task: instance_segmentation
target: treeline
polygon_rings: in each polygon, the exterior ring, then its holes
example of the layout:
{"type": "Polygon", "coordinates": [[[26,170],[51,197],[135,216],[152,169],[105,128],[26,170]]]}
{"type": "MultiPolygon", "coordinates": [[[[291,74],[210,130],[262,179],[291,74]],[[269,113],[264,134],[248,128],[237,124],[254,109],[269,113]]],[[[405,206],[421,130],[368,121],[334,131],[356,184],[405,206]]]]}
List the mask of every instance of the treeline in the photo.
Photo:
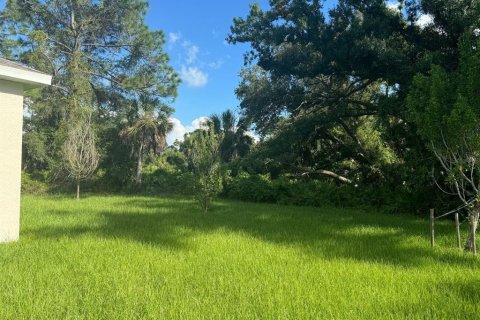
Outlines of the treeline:
{"type": "Polygon", "coordinates": [[[176,96],[179,78],[169,63],[169,58],[163,49],[165,37],[163,32],[150,30],[145,21],[148,2],[141,0],[86,1],[54,0],[39,0],[29,1],[14,0],[6,2],[4,10],[0,14],[0,55],[21,61],[53,76],[52,86],[30,93],[25,102],[25,114],[23,160],[23,171],[56,187],[64,187],[72,183],[78,186],[94,180],[105,180],[104,185],[113,190],[132,184],[140,185],[146,158],[149,154],[158,155],[166,148],[166,134],[171,128],[169,118],[173,111],[169,105],[176,96]]]}
{"type": "Polygon", "coordinates": [[[1,15],[1,54],[30,64],[54,76],[54,86],[32,93],[27,102],[28,113],[24,138],[24,170],[32,177],[41,177],[51,185],[64,186],[66,174],[63,147],[69,131],[85,108],[92,116],[100,162],[95,173],[86,183],[89,190],[186,193],[198,186],[199,177],[197,168],[206,165],[194,157],[206,150],[209,143],[218,146],[217,153],[209,153],[210,160],[221,164],[214,173],[216,186],[216,193],[236,199],[313,205],[380,206],[396,211],[423,212],[433,206],[438,208],[455,206],[459,201],[469,202],[476,197],[478,147],[473,138],[478,129],[478,47],[480,8],[477,0],[406,0],[394,4],[380,0],[341,0],[326,14],[320,0],[271,0],[269,9],[263,10],[253,4],[247,17],[234,19],[228,42],[250,44],[236,93],[240,101],[238,120],[231,111],[211,118],[204,128],[188,135],[183,142],[167,147],[164,139],[172,127],[168,120],[173,110],[168,106],[176,94],[178,79],[163,50],[164,34],[149,30],[144,22],[146,1],[9,1],[1,15]],[[254,131],[261,139],[256,143],[248,131],[254,131]],[[452,146],[467,145],[461,151],[452,146]]]}

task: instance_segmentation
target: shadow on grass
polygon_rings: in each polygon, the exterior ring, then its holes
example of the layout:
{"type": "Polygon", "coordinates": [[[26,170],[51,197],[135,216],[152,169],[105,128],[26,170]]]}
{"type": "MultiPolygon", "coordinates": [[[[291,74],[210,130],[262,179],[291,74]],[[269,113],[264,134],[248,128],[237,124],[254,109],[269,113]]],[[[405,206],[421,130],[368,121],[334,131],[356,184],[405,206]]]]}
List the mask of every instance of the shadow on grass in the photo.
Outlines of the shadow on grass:
{"type": "Polygon", "coordinates": [[[480,306],[477,304],[480,299],[480,293],[479,289],[480,285],[480,281],[473,279],[471,282],[449,282],[438,284],[436,285],[436,289],[440,292],[453,297],[460,303],[472,304],[477,306],[478,310],[480,310],[480,306]]]}
{"type": "MultiPolygon", "coordinates": [[[[245,234],[261,240],[283,246],[296,247],[302,253],[318,259],[352,259],[365,262],[386,264],[403,267],[421,266],[428,259],[434,259],[439,263],[474,266],[475,262],[470,257],[450,251],[441,251],[431,250],[428,246],[428,222],[411,218],[368,213],[354,210],[294,207],[233,202],[218,202],[212,211],[206,214],[195,208],[191,201],[179,199],[125,198],[99,208],[90,213],[96,215],[92,222],[87,221],[80,225],[45,226],[39,229],[32,229],[27,232],[38,238],[80,237],[85,235],[106,238],[125,239],[151,245],[181,250],[191,249],[193,237],[222,230],[228,232],[245,234]]],[[[453,232],[447,226],[438,225],[437,232],[449,234],[453,232]]],[[[70,216],[72,211],[58,210],[51,212],[57,216],[70,216]]],[[[79,207],[77,214],[82,214],[86,209],[79,207]]]]}

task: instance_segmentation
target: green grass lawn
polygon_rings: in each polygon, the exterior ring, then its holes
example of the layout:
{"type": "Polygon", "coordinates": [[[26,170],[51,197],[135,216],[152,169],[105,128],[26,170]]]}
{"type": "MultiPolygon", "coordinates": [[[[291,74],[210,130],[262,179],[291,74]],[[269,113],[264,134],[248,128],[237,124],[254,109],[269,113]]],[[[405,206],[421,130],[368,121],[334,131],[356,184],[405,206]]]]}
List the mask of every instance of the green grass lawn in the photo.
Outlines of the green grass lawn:
{"type": "Polygon", "coordinates": [[[22,199],[22,221],[21,240],[17,243],[0,245],[0,319],[296,319],[480,319],[480,261],[456,250],[453,224],[444,221],[437,228],[439,248],[432,250],[429,246],[429,221],[406,216],[393,216],[373,212],[328,208],[321,209],[220,201],[208,215],[199,211],[192,201],[179,198],[117,197],[91,197],[77,201],[59,197],[46,198],[27,196],[22,199]]]}

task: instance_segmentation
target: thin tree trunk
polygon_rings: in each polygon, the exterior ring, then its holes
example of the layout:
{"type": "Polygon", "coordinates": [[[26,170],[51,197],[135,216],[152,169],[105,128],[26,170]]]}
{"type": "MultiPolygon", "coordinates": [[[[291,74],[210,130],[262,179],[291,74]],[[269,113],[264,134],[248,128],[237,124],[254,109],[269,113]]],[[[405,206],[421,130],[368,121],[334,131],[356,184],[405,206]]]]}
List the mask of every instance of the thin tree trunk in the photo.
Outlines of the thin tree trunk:
{"type": "Polygon", "coordinates": [[[80,200],[80,183],[81,182],[77,181],[76,195],[76,199],[79,200],[80,200]]]}
{"type": "Polygon", "coordinates": [[[142,142],[139,147],[138,153],[137,166],[136,179],[136,183],[137,185],[141,185],[142,183],[142,177],[143,159],[143,149],[144,147],[142,142]]]}
{"type": "Polygon", "coordinates": [[[474,207],[469,211],[470,232],[465,246],[465,250],[472,253],[476,254],[476,229],[477,231],[480,215],[480,204],[476,202],[475,201],[474,207]]]}
{"type": "Polygon", "coordinates": [[[238,150],[236,146],[234,149],[234,150],[232,158],[232,160],[234,160],[238,159],[238,150]]]}
{"type": "Polygon", "coordinates": [[[457,243],[458,249],[460,250],[462,249],[461,244],[461,236],[460,229],[459,214],[457,211],[455,214],[455,223],[456,227],[457,243]]]}

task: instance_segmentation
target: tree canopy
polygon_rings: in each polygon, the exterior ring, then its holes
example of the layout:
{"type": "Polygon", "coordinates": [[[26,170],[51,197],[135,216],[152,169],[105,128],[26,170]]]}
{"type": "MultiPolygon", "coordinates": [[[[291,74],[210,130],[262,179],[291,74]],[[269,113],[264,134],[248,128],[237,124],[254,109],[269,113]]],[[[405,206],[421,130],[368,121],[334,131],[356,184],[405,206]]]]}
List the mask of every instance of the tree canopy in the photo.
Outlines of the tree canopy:
{"type": "MultiPolygon", "coordinates": [[[[150,30],[144,21],[149,2],[143,0],[113,1],[67,0],[9,0],[0,15],[0,53],[10,58],[23,61],[40,70],[53,75],[52,86],[30,94],[27,117],[25,128],[25,146],[24,167],[45,170],[63,167],[59,163],[62,145],[70,125],[79,118],[85,108],[95,113],[94,124],[103,134],[117,135],[116,141],[125,124],[132,126],[142,119],[144,110],[138,107],[144,101],[149,101],[148,113],[155,113],[157,118],[168,118],[173,111],[168,105],[176,97],[179,78],[169,63],[169,59],[163,48],[166,39],[162,31],[150,30]]],[[[104,157],[113,151],[103,144],[104,157]]]]}
{"type": "Polygon", "coordinates": [[[385,167],[407,162],[412,168],[418,166],[418,158],[428,158],[425,148],[416,137],[416,124],[407,114],[406,99],[415,74],[427,74],[432,62],[450,70],[457,69],[459,61],[459,40],[465,29],[473,30],[478,22],[478,2],[472,1],[400,1],[397,9],[380,0],[351,1],[342,0],[325,16],[321,1],[295,1],[273,0],[269,9],[262,11],[258,5],[252,5],[248,17],[235,19],[228,40],[232,43],[249,43],[253,49],[245,54],[245,67],[240,85],[237,90],[242,115],[251,122],[262,135],[281,140],[283,135],[288,137],[279,153],[289,153],[300,158],[297,167],[309,167],[313,169],[330,169],[319,166],[320,161],[334,170],[347,171],[364,179],[368,177],[383,178],[391,170],[385,167]],[[350,161],[363,172],[360,176],[346,166],[338,165],[350,161]],[[365,145],[376,145],[373,158],[368,155],[373,153],[365,145]],[[432,23],[422,24],[421,19],[429,18],[432,23]],[[361,132],[371,132],[368,136],[361,137],[361,132]],[[315,150],[319,150],[319,157],[314,156],[315,150]],[[377,161],[383,158],[389,161],[377,161]]]}

